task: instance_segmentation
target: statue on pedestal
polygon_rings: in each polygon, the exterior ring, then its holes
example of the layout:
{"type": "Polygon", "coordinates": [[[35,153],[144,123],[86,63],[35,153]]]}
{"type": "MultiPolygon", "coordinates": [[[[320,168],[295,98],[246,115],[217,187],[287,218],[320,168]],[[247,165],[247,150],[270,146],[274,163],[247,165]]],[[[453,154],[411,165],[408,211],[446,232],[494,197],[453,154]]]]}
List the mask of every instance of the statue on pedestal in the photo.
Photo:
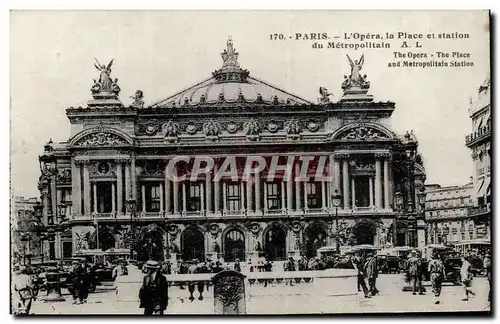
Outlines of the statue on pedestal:
{"type": "Polygon", "coordinates": [[[100,71],[99,84],[101,88],[100,91],[104,91],[111,92],[112,88],[113,82],[110,76],[111,72],[111,69],[113,62],[114,59],[111,60],[107,66],[99,63],[99,62],[95,57],[95,61],[94,65],[96,69],[100,71]]]}
{"type": "Polygon", "coordinates": [[[348,76],[343,76],[346,78],[342,84],[342,89],[347,90],[353,88],[368,89],[371,83],[366,80],[366,75],[361,76],[360,72],[364,63],[364,53],[358,61],[354,61],[347,55],[348,60],[351,67],[351,74],[348,76]]]}

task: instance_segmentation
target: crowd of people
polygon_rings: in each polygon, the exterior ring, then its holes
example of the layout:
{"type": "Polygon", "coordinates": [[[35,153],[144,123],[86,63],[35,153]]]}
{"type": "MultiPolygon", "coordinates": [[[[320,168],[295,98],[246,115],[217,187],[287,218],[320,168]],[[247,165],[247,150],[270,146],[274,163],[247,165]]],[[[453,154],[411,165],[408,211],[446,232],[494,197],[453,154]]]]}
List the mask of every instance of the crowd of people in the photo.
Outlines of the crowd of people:
{"type": "MultiPolygon", "coordinates": [[[[104,267],[111,269],[111,280],[117,281],[121,276],[128,275],[130,265],[145,273],[139,294],[140,307],[144,309],[144,315],[163,314],[168,304],[168,282],[164,275],[180,274],[216,273],[226,270],[233,270],[239,272],[270,272],[276,270],[276,264],[268,260],[260,260],[256,263],[251,261],[244,264],[237,259],[232,263],[208,259],[204,261],[195,259],[189,261],[179,260],[173,263],[167,260],[161,262],[150,260],[142,264],[133,261],[130,263],[122,259],[116,259],[113,263],[101,264],[91,263],[85,260],[74,261],[70,267],[59,264],[50,271],[68,273],[70,280],[67,287],[73,298],[73,304],[83,304],[87,302],[89,292],[97,283],[98,279],[96,274],[97,270],[104,267]]],[[[357,292],[362,292],[365,298],[372,298],[380,293],[377,287],[377,280],[380,269],[379,259],[373,251],[360,251],[346,257],[335,256],[331,257],[317,257],[309,259],[302,257],[297,260],[291,257],[282,263],[283,271],[293,271],[320,270],[328,267],[340,265],[357,270],[357,292]]],[[[410,285],[413,295],[426,295],[423,286],[424,274],[427,270],[435,303],[439,305],[443,282],[447,275],[441,254],[434,252],[427,263],[416,250],[412,250],[403,265],[406,276],[406,283],[410,285]]],[[[14,266],[13,287],[13,304],[17,314],[29,314],[32,303],[37,297],[39,286],[39,275],[43,271],[41,267],[16,265],[14,266]]],[[[459,275],[459,281],[463,288],[464,296],[462,300],[466,301],[476,294],[471,288],[473,277],[472,267],[469,256],[462,254],[459,275]]],[[[182,289],[188,288],[190,295],[189,300],[193,302],[195,290],[199,292],[198,300],[203,300],[203,292],[206,286],[204,282],[189,282],[178,286],[182,289]]],[[[484,257],[483,264],[490,287],[487,301],[491,301],[491,258],[489,253],[484,257]]]]}

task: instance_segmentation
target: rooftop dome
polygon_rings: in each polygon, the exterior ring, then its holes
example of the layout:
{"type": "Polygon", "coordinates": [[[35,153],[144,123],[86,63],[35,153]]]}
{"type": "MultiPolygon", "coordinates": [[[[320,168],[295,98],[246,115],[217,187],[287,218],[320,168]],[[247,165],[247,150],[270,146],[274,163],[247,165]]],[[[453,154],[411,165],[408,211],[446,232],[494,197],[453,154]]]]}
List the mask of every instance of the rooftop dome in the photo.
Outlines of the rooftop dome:
{"type": "Polygon", "coordinates": [[[238,54],[235,50],[230,36],[227,42],[227,49],[221,53],[223,64],[221,68],[213,72],[211,77],[177,93],[151,105],[151,108],[171,108],[184,106],[211,105],[226,103],[253,103],[267,105],[278,105],[285,104],[289,105],[306,104],[312,104],[312,103],[300,97],[287,92],[262,80],[250,76],[249,71],[241,68],[238,61],[238,54]]]}

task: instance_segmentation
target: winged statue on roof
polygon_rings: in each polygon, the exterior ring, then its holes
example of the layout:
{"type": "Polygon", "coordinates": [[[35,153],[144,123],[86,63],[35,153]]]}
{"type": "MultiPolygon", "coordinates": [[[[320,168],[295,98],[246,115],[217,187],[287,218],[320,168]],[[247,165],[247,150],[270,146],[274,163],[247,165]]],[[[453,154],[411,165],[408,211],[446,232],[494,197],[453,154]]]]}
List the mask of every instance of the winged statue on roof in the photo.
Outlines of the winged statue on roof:
{"type": "Polygon", "coordinates": [[[94,65],[96,69],[100,71],[100,75],[99,80],[98,82],[101,88],[101,91],[106,91],[110,92],[112,89],[113,82],[110,75],[111,73],[111,69],[114,59],[113,59],[106,65],[100,63],[97,59],[98,58],[94,58],[95,60],[94,65]]]}
{"type": "Polygon", "coordinates": [[[344,76],[345,78],[344,83],[343,81],[342,87],[344,90],[349,89],[353,87],[357,87],[363,89],[368,89],[370,84],[366,79],[366,75],[361,75],[360,70],[361,72],[364,62],[364,54],[362,54],[359,60],[352,60],[348,54],[346,54],[348,60],[351,67],[351,74],[348,76],[344,76]]]}

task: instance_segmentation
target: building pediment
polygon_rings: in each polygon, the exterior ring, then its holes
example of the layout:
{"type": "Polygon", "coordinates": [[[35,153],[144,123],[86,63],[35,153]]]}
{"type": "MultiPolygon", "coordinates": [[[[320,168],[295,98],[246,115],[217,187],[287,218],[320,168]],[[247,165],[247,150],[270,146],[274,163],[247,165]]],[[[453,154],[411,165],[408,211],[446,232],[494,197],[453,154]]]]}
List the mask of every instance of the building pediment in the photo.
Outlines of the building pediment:
{"type": "Polygon", "coordinates": [[[75,135],[69,142],[69,147],[112,147],[131,146],[134,142],[132,138],[124,132],[120,130],[114,128],[101,126],[91,128],[87,129],[75,135]]]}
{"type": "Polygon", "coordinates": [[[352,123],[353,124],[348,124],[342,127],[335,132],[333,134],[331,138],[334,140],[349,141],[371,141],[386,140],[390,140],[394,139],[394,134],[389,130],[382,126],[378,124],[352,123]]]}

